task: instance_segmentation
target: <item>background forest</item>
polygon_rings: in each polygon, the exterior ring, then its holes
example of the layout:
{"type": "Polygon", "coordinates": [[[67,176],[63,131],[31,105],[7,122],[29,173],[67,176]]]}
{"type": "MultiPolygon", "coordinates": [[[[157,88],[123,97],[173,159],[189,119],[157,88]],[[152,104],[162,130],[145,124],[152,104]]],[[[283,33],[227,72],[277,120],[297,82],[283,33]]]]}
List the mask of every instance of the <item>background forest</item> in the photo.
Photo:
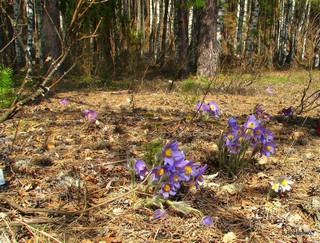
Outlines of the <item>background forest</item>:
{"type": "Polygon", "coordinates": [[[76,1],[68,0],[64,1],[26,0],[1,1],[0,23],[1,27],[0,50],[0,62],[3,67],[10,67],[17,72],[26,69],[30,75],[38,76],[40,72],[56,69],[54,65],[63,61],[59,66],[60,74],[73,66],[73,72],[84,77],[100,77],[104,79],[117,79],[134,75],[137,78],[143,78],[148,70],[157,70],[161,73],[167,73],[176,79],[192,73],[210,77],[218,69],[233,70],[241,66],[249,66],[253,68],[285,68],[301,66],[306,67],[312,65],[319,66],[319,45],[320,2],[315,0],[218,0],[183,0],[179,1],[169,0],[142,0],[76,1]]]}

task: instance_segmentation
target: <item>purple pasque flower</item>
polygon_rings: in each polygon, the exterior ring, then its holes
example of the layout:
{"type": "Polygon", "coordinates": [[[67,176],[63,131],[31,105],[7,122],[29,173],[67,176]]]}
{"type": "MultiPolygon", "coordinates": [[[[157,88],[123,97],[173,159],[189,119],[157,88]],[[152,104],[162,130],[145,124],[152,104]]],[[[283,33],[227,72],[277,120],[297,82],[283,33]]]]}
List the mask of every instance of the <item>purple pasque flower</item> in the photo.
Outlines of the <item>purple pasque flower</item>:
{"type": "Polygon", "coordinates": [[[207,167],[207,164],[204,165],[204,166],[197,170],[196,175],[194,178],[195,185],[198,190],[199,184],[199,182],[203,182],[204,178],[203,175],[207,167]]]}
{"type": "Polygon", "coordinates": [[[164,174],[168,172],[168,166],[160,166],[162,165],[155,167],[151,170],[151,172],[153,176],[153,178],[151,179],[155,180],[159,180],[164,174]]]}
{"type": "Polygon", "coordinates": [[[180,177],[179,172],[172,172],[169,177],[169,182],[177,189],[179,189],[181,187],[180,182],[180,177]]]}
{"type": "Polygon", "coordinates": [[[282,113],[285,117],[286,116],[292,115],[293,111],[291,106],[288,108],[286,108],[282,109],[282,113]]]}
{"type": "Polygon", "coordinates": [[[62,105],[65,105],[69,102],[67,98],[62,98],[60,101],[61,106],[62,105]]]}
{"type": "Polygon", "coordinates": [[[232,117],[231,116],[228,120],[228,124],[231,128],[237,125],[238,125],[237,122],[236,118],[232,117]]]}
{"type": "Polygon", "coordinates": [[[273,153],[274,155],[274,149],[276,145],[275,143],[271,142],[265,142],[261,148],[260,150],[260,154],[263,155],[267,156],[268,157],[272,155],[273,153]]]}
{"type": "Polygon", "coordinates": [[[254,129],[253,130],[254,137],[257,141],[261,141],[263,135],[265,131],[264,127],[263,127],[259,125],[260,126],[258,126],[254,129]]]}
{"type": "Polygon", "coordinates": [[[206,226],[211,226],[213,224],[213,220],[210,216],[206,216],[202,218],[201,223],[206,226]]]}
{"type": "Polygon", "coordinates": [[[202,102],[197,102],[196,105],[196,111],[203,112],[201,113],[209,111],[210,109],[207,105],[202,102]]]}
{"type": "Polygon", "coordinates": [[[138,174],[141,180],[142,180],[146,177],[149,172],[149,168],[148,170],[146,163],[142,160],[137,160],[134,166],[135,169],[137,174],[138,174]]]}
{"type": "Polygon", "coordinates": [[[240,140],[234,140],[228,145],[230,146],[228,146],[232,154],[238,154],[240,151],[242,147],[240,142],[238,141],[240,140]]]}
{"type": "Polygon", "coordinates": [[[257,119],[255,115],[250,115],[252,116],[249,116],[247,120],[244,124],[244,127],[250,129],[255,129],[261,122],[257,119]]]}
{"type": "Polygon", "coordinates": [[[87,110],[86,108],[85,113],[85,118],[90,121],[90,120],[94,120],[96,119],[98,115],[94,110],[90,109],[87,110]]]}
{"type": "Polygon", "coordinates": [[[236,125],[232,127],[232,131],[231,131],[233,135],[235,138],[239,138],[243,136],[244,136],[245,132],[245,131],[244,127],[237,125],[236,125]]]}
{"type": "Polygon", "coordinates": [[[261,117],[261,119],[265,121],[269,120],[271,116],[269,116],[271,115],[267,113],[263,113],[261,117]]]}
{"type": "Polygon", "coordinates": [[[220,116],[220,110],[218,104],[214,101],[213,100],[209,102],[208,105],[210,109],[210,113],[216,118],[219,118],[220,116]]]}
{"type": "Polygon", "coordinates": [[[164,158],[164,164],[167,165],[174,166],[175,162],[177,162],[183,160],[184,160],[184,154],[183,152],[178,150],[178,142],[174,141],[170,141],[162,150],[162,154],[164,158]]]}
{"type": "Polygon", "coordinates": [[[262,115],[264,111],[262,107],[262,104],[256,104],[255,109],[255,113],[257,116],[261,116],[262,115]]]}
{"type": "Polygon", "coordinates": [[[165,218],[166,216],[166,211],[163,209],[158,209],[154,211],[154,215],[152,219],[155,220],[153,219],[165,218]]]}
{"type": "Polygon", "coordinates": [[[183,181],[190,181],[190,180],[193,175],[194,178],[197,174],[197,168],[198,168],[200,164],[199,163],[195,163],[192,161],[184,160],[178,167],[177,165],[178,170],[182,173],[179,173],[180,179],[183,181]]]}
{"type": "Polygon", "coordinates": [[[266,129],[264,129],[264,131],[262,135],[262,141],[263,143],[268,142],[269,142],[273,141],[274,137],[274,136],[273,132],[270,131],[266,129]]]}
{"type": "Polygon", "coordinates": [[[270,86],[268,86],[268,88],[266,90],[268,93],[273,94],[275,93],[272,87],[270,86]]]}
{"type": "Polygon", "coordinates": [[[163,186],[162,184],[161,188],[158,193],[163,195],[164,198],[168,198],[170,195],[174,195],[176,194],[176,190],[174,186],[170,183],[163,183],[163,186]]]}

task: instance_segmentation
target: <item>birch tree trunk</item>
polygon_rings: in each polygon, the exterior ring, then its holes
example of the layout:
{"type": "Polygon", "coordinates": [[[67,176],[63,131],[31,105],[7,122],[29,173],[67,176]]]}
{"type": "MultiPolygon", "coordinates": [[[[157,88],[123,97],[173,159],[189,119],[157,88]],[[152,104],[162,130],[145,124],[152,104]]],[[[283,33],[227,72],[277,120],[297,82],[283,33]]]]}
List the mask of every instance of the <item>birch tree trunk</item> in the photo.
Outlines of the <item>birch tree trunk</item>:
{"type": "MultiPolygon", "coordinates": [[[[295,26],[296,19],[295,18],[295,12],[296,0],[292,0],[291,3],[290,14],[289,18],[290,28],[290,40],[289,42],[290,46],[288,55],[287,60],[288,63],[291,63],[295,53],[296,53],[296,49],[295,34],[296,29],[295,26]]],[[[289,9],[288,10],[289,12],[289,9]]]]}
{"type": "Polygon", "coordinates": [[[161,43],[162,37],[161,39],[161,34],[163,27],[163,21],[164,17],[163,10],[164,5],[163,2],[165,0],[159,0],[159,12],[157,23],[156,41],[156,62],[158,63],[160,61],[161,51],[161,43]]]}
{"type": "Polygon", "coordinates": [[[28,70],[30,75],[32,71],[32,67],[34,64],[35,55],[34,46],[34,34],[33,36],[34,28],[34,22],[35,24],[34,17],[34,4],[33,0],[27,0],[26,8],[27,18],[27,48],[28,58],[26,58],[29,68],[28,70]]]}
{"type": "Polygon", "coordinates": [[[205,5],[201,12],[200,17],[200,30],[198,42],[198,50],[197,71],[198,75],[202,76],[213,77],[217,69],[217,63],[218,53],[216,40],[217,32],[217,11],[216,13],[217,5],[217,0],[205,0],[205,5]]]}
{"type": "Polygon", "coordinates": [[[222,35],[224,23],[225,7],[224,8],[225,0],[218,0],[218,10],[217,27],[217,42],[219,54],[219,57],[222,51],[222,45],[223,35],[222,35]]]}
{"type": "Polygon", "coordinates": [[[311,5],[310,1],[307,0],[307,6],[306,17],[305,28],[303,34],[302,44],[301,57],[302,61],[305,57],[306,48],[307,36],[307,32],[309,28],[310,14],[311,5]]]}
{"type": "Polygon", "coordinates": [[[234,43],[234,49],[235,53],[239,53],[240,55],[243,51],[244,47],[244,36],[246,25],[247,4],[247,0],[239,0],[238,3],[237,11],[236,28],[234,43]]]}

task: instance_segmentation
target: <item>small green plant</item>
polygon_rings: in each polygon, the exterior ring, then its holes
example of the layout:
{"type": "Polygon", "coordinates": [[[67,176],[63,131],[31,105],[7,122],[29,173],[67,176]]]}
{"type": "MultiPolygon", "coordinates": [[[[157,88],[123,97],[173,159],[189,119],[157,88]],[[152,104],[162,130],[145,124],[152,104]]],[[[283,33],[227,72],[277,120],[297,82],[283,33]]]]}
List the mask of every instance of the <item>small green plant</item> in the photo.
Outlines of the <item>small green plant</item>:
{"type": "Polygon", "coordinates": [[[183,92],[197,91],[196,90],[198,89],[198,85],[195,80],[191,79],[193,78],[189,78],[184,80],[183,79],[182,83],[181,87],[180,87],[183,92]]]}
{"type": "Polygon", "coordinates": [[[11,89],[13,86],[13,82],[12,78],[13,70],[10,68],[4,67],[0,65],[0,94],[4,94],[11,90],[11,89]]]}
{"type": "Polygon", "coordinates": [[[2,107],[6,107],[11,104],[10,103],[11,98],[12,94],[10,94],[11,89],[12,91],[13,85],[13,81],[12,77],[13,71],[11,68],[4,67],[0,65],[0,106],[2,107]]]}

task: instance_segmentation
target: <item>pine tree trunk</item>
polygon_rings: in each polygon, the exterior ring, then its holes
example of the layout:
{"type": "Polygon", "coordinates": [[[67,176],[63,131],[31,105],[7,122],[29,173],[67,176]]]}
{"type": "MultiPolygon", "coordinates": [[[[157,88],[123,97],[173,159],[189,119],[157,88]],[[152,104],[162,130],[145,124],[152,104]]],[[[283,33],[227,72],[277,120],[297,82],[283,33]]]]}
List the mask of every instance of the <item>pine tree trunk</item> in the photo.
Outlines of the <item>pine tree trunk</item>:
{"type": "Polygon", "coordinates": [[[168,25],[168,21],[169,15],[168,17],[169,5],[169,0],[164,0],[164,16],[163,25],[162,38],[162,42],[161,46],[162,48],[160,58],[160,66],[163,67],[165,62],[166,49],[167,37],[168,25]]]}
{"type": "MultiPolygon", "coordinates": [[[[52,65],[57,58],[61,55],[62,51],[62,44],[60,38],[60,24],[58,2],[57,0],[42,0],[43,13],[43,17],[41,25],[42,26],[41,33],[41,38],[43,50],[43,60],[46,71],[49,71],[52,65]]],[[[60,72],[62,71],[60,68],[60,72]]]]}
{"type": "Polygon", "coordinates": [[[252,55],[254,51],[255,39],[257,40],[258,30],[257,32],[258,28],[259,11],[260,9],[259,0],[254,0],[252,1],[251,14],[249,24],[249,31],[247,40],[246,53],[246,57],[249,59],[249,63],[253,64],[252,63],[252,55]]]}
{"type": "Polygon", "coordinates": [[[20,2],[23,0],[14,0],[13,3],[13,7],[14,17],[13,17],[15,25],[14,28],[14,33],[19,37],[14,39],[16,40],[14,41],[15,45],[16,63],[16,68],[18,68],[18,69],[23,66],[25,62],[24,57],[24,55],[19,43],[18,38],[19,38],[23,39],[22,35],[22,31],[20,17],[22,13],[21,12],[21,7],[22,3],[20,2]]]}
{"type": "Polygon", "coordinates": [[[177,35],[177,40],[176,47],[178,55],[177,55],[179,66],[180,64],[179,71],[180,69],[179,74],[180,77],[185,75],[189,72],[188,53],[188,15],[187,4],[187,0],[181,0],[177,12],[177,35]]]}
{"type": "Polygon", "coordinates": [[[205,6],[201,12],[200,17],[200,30],[198,44],[198,50],[197,71],[198,75],[202,76],[213,77],[217,69],[217,65],[218,61],[217,62],[218,53],[216,40],[217,32],[217,11],[216,13],[217,5],[217,0],[205,0],[205,6]]]}

